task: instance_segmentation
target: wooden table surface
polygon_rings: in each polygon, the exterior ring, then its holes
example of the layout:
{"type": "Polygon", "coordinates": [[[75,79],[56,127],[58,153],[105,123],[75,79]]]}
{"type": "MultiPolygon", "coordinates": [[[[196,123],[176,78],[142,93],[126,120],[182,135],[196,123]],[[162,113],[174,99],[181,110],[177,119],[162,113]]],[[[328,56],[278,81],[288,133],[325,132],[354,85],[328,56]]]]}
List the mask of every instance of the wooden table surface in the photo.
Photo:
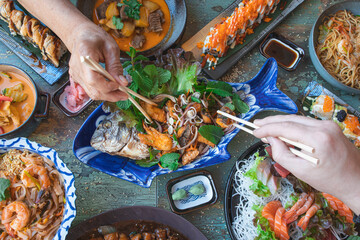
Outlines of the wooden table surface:
{"type": "MultiPolygon", "coordinates": [[[[86,219],[105,211],[124,206],[144,205],[170,209],[165,190],[166,183],[173,178],[190,172],[185,172],[163,175],[155,178],[150,188],[146,189],[100,172],[85,165],[76,159],[72,151],[72,143],[77,131],[90,113],[96,108],[99,102],[94,102],[84,113],[74,118],[67,118],[55,105],[51,104],[50,113],[48,119],[42,121],[38,127],[28,138],[46,146],[54,148],[69,168],[74,174],[77,198],[76,202],[77,216],[72,224],[77,224],[86,219]]],[[[288,72],[279,68],[278,84],[279,88],[295,101],[309,81],[315,80],[322,84],[358,110],[360,105],[359,96],[353,96],[332,88],[315,70],[310,60],[308,48],[308,41],[311,28],[314,22],[323,9],[337,1],[325,0],[304,0],[306,1],[287,17],[287,18],[274,30],[300,46],[305,50],[305,57],[295,72],[288,72]]],[[[229,172],[237,158],[250,146],[259,140],[247,134],[240,132],[229,145],[228,149],[232,156],[230,160],[221,164],[206,168],[213,175],[219,195],[219,199],[215,205],[183,216],[191,222],[211,240],[224,239],[230,239],[225,222],[223,205],[225,187],[229,172]]],[[[230,4],[233,0],[186,0],[188,15],[187,25],[181,43],[187,40],[230,4]]],[[[236,64],[221,80],[239,82],[251,79],[259,70],[266,60],[259,52],[258,47],[256,47],[236,64]]],[[[0,42],[0,63],[9,63],[17,66],[29,73],[36,83],[39,89],[53,94],[66,80],[67,76],[53,86],[48,85],[45,81],[0,42]]],[[[270,114],[276,114],[273,112],[259,113],[255,118],[260,118],[270,114]]]]}

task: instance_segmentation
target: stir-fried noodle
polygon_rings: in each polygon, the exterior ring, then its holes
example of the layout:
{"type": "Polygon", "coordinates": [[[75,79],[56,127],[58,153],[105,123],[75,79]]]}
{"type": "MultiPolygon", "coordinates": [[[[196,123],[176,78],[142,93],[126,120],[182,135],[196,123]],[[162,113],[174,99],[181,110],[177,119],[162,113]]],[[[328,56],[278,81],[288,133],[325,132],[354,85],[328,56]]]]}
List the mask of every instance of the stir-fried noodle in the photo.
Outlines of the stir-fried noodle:
{"type": "Polygon", "coordinates": [[[319,41],[316,50],[318,56],[320,61],[329,73],[343,83],[354,88],[360,89],[360,16],[356,16],[348,11],[344,10],[338,12],[327,20],[320,27],[319,41]]]}
{"type": "Polygon", "coordinates": [[[37,154],[26,151],[15,150],[11,150],[0,157],[0,177],[3,183],[10,180],[10,186],[7,191],[9,193],[6,199],[1,202],[0,209],[1,221],[0,228],[1,232],[0,239],[11,239],[15,238],[26,239],[52,239],[56,233],[62,221],[65,201],[63,182],[63,178],[55,168],[53,162],[37,154]]]}

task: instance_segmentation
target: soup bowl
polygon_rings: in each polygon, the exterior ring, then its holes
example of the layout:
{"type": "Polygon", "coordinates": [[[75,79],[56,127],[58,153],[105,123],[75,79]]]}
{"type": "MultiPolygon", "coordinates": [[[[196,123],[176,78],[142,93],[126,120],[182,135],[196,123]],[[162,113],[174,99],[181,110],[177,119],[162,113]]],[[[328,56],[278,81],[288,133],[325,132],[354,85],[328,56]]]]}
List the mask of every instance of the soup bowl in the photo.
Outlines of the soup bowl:
{"type": "MultiPolygon", "coordinates": [[[[49,93],[43,92],[38,90],[34,82],[29,75],[19,68],[15,66],[11,65],[4,64],[0,64],[0,72],[9,72],[17,74],[21,76],[25,80],[25,84],[31,89],[30,94],[32,94],[34,98],[34,106],[29,116],[21,125],[10,131],[0,134],[0,138],[5,138],[7,139],[21,136],[25,137],[31,134],[35,130],[41,119],[45,118],[48,116],[50,101],[51,97],[49,93]]],[[[3,88],[4,88],[0,82],[0,89],[2,92],[3,88]]]]}

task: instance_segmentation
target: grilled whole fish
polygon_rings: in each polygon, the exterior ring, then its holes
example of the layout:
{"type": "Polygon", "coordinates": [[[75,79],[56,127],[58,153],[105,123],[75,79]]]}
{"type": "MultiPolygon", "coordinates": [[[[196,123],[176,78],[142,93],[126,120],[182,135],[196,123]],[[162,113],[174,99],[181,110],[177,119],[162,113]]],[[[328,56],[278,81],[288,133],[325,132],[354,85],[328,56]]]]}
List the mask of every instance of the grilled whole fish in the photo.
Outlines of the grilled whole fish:
{"type": "Polygon", "coordinates": [[[117,155],[130,158],[135,160],[139,160],[148,158],[149,156],[148,146],[147,146],[139,141],[138,132],[135,127],[129,128],[126,125],[123,115],[119,110],[107,116],[99,125],[95,131],[90,142],[91,146],[97,150],[108,153],[112,155],[117,155]]]}

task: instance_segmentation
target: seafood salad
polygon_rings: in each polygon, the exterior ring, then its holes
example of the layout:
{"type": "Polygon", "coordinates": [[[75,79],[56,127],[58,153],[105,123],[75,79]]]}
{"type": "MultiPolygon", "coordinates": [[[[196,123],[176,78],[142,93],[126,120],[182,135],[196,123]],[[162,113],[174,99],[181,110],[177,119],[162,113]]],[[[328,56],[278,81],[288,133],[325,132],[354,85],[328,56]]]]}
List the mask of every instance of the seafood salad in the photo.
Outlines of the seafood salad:
{"type": "Polygon", "coordinates": [[[145,102],[139,101],[142,107],[153,120],[153,123],[148,122],[145,118],[136,108],[132,106],[129,100],[115,103],[104,103],[103,110],[110,113],[98,126],[91,139],[91,146],[98,150],[111,154],[127,157],[135,160],[138,165],[145,167],[150,167],[157,164],[161,167],[176,170],[179,166],[191,163],[219,143],[224,134],[231,132],[234,128],[230,119],[218,115],[216,111],[221,110],[233,115],[245,113],[249,110],[248,104],[244,103],[238,94],[233,92],[232,86],[224,82],[209,81],[205,79],[201,81],[197,78],[200,68],[200,64],[194,60],[192,54],[186,53],[181,49],[172,49],[166,54],[157,57],[156,61],[152,62],[142,56],[136,56],[136,51],[132,48],[129,53],[131,60],[123,65],[132,80],[130,88],[151,99],[157,106],[151,105],[145,102]]]}
{"type": "Polygon", "coordinates": [[[236,214],[232,226],[233,231],[238,239],[291,239],[295,240],[302,239],[307,240],[344,239],[348,236],[357,236],[357,232],[355,231],[354,214],[343,202],[327,193],[320,192],[298,179],[280,165],[272,160],[270,146],[262,145],[256,153],[252,155],[247,159],[242,159],[236,164],[237,170],[234,177],[235,182],[234,186],[236,193],[240,198],[239,203],[236,207],[236,214]]]}
{"type": "Polygon", "coordinates": [[[0,232],[0,239],[52,239],[57,232],[63,218],[65,199],[63,179],[59,172],[55,168],[53,162],[35,153],[13,149],[0,156],[0,213],[1,217],[0,232]]]}

